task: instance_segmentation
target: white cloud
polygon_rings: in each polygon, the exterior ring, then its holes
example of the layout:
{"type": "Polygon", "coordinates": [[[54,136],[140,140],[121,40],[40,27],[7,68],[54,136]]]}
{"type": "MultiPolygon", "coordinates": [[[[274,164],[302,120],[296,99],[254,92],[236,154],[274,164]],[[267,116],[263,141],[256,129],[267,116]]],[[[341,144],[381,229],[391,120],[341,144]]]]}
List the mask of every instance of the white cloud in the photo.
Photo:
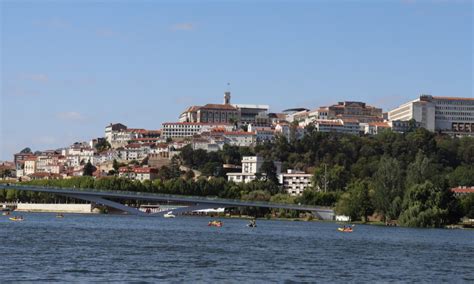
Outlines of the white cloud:
{"type": "Polygon", "coordinates": [[[73,120],[75,121],[84,120],[84,119],[83,115],[78,112],[72,111],[68,111],[70,112],[61,112],[57,114],[57,116],[59,119],[66,120],[73,120]]]}
{"type": "Polygon", "coordinates": [[[191,23],[176,23],[178,24],[174,24],[171,28],[172,31],[191,31],[195,29],[195,25],[191,23]]]}
{"type": "Polygon", "coordinates": [[[32,74],[26,74],[20,75],[20,79],[25,81],[29,81],[41,83],[45,83],[49,82],[50,79],[48,75],[43,73],[36,73],[32,74]]]}

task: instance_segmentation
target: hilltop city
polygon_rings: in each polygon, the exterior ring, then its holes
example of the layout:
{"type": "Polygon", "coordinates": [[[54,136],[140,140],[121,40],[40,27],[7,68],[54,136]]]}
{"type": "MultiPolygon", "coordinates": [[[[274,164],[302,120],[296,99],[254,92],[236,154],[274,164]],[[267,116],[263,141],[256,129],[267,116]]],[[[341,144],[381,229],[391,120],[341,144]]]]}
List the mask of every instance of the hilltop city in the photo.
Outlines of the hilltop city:
{"type": "MultiPolygon", "coordinates": [[[[162,123],[161,129],[153,130],[138,128],[131,128],[121,123],[111,123],[105,127],[104,137],[96,138],[86,142],[78,142],[65,148],[33,152],[29,147],[14,155],[13,162],[4,162],[0,167],[3,178],[15,179],[21,181],[44,179],[64,179],[86,175],[97,177],[114,176],[141,181],[158,179],[160,169],[168,166],[184,147],[211,152],[221,150],[226,146],[251,147],[273,141],[278,137],[283,137],[289,140],[303,138],[309,129],[320,132],[342,133],[360,136],[374,135],[389,129],[394,132],[403,133],[415,128],[424,128],[432,132],[458,137],[465,136],[474,136],[474,98],[440,97],[423,95],[396,108],[384,113],[381,108],[356,101],[344,101],[328,106],[322,106],[315,109],[295,108],[285,110],[280,113],[270,113],[270,105],[232,104],[231,92],[225,92],[222,104],[211,103],[201,106],[190,106],[177,116],[179,121],[162,123]]],[[[311,173],[293,169],[286,169],[282,172],[281,162],[274,161],[278,182],[287,194],[295,196],[301,195],[308,187],[314,186],[311,173]]],[[[240,164],[224,164],[227,180],[239,183],[247,183],[260,177],[261,169],[264,159],[259,156],[243,156],[240,164]]],[[[193,171],[192,176],[199,176],[201,172],[193,171]]],[[[181,170],[188,171],[192,170],[182,165],[181,170]]]]}

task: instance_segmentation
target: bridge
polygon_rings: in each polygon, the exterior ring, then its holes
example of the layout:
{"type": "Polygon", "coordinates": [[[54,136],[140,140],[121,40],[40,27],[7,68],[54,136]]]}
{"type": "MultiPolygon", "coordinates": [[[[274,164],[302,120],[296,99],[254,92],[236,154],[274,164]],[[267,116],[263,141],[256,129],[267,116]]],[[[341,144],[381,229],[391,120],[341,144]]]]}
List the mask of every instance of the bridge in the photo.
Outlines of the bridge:
{"type": "Polygon", "coordinates": [[[94,189],[72,188],[47,187],[15,184],[0,184],[0,189],[10,189],[46,193],[55,194],[96,203],[120,210],[132,214],[141,216],[160,215],[164,214],[165,212],[151,214],[143,212],[133,207],[127,206],[115,201],[110,200],[110,198],[124,200],[136,200],[184,203],[190,205],[174,209],[172,213],[178,213],[189,212],[197,210],[227,207],[253,207],[304,211],[313,213],[316,217],[326,220],[331,219],[334,214],[333,210],[329,208],[305,205],[290,204],[240,200],[232,199],[226,199],[214,197],[205,197],[163,194],[140,192],[118,191],[94,189]]]}

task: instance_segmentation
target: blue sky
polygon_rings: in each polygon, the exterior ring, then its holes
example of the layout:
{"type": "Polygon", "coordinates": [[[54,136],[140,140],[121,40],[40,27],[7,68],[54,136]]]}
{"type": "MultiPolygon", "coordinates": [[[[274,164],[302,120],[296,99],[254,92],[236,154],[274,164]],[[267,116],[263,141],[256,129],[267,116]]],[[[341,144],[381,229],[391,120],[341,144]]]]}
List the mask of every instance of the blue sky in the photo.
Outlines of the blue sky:
{"type": "Polygon", "coordinates": [[[243,103],[269,104],[273,112],[292,107],[314,108],[344,100],[362,100],[386,110],[425,93],[441,96],[473,97],[473,5],[471,1],[415,1],[203,1],[79,1],[0,1],[1,13],[1,110],[1,133],[0,160],[12,160],[12,154],[28,146],[35,150],[52,149],[103,135],[104,127],[110,122],[122,122],[130,127],[158,129],[163,121],[176,121],[180,112],[190,105],[222,101],[227,82],[231,82],[232,102],[243,103]]]}

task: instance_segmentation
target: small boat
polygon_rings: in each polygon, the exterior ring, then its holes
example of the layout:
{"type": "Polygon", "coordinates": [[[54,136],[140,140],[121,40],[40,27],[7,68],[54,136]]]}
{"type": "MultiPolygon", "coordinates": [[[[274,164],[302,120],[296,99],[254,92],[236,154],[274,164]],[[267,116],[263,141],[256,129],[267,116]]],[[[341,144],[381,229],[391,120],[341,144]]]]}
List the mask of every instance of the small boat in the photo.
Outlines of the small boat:
{"type": "Polygon", "coordinates": [[[353,232],[353,229],[350,227],[346,227],[344,228],[338,228],[338,231],[343,232],[353,232]]]}
{"type": "Polygon", "coordinates": [[[210,221],[208,224],[208,226],[221,227],[223,226],[223,222],[221,221],[213,220],[215,221],[210,221]]]}
{"type": "Polygon", "coordinates": [[[56,218],[64,218],[64,215],[60,213],[58,213],[57,215],[56,213],[56,218]]]}
{"type": "Polygon", "coordinates": [[[22,221],[25,219],[21,216],[16,216],[8,218],[12,221],[18,221],[16,222],[21,221],[22,221]]]}
{"type": "Polygon", "coordinates": [[[6,212],[2,212],[3,217],[4,216],[6,216],[10,215],[10,212],[9,211],[4,211],[6,212]]]}
{"type": "Polygon", "coordinates": [[[176,217],[173,213],[172,215],[172,211],[170,211],[166,213],[162,216],[165,218],[175,218],[176,217]]]}
{"type": "Polygon", "coordinates": [[[248,226],[246,227],[249,227],[254,228],[258,226],[255,224],[250,223],[246,225],[248,226]]]}

